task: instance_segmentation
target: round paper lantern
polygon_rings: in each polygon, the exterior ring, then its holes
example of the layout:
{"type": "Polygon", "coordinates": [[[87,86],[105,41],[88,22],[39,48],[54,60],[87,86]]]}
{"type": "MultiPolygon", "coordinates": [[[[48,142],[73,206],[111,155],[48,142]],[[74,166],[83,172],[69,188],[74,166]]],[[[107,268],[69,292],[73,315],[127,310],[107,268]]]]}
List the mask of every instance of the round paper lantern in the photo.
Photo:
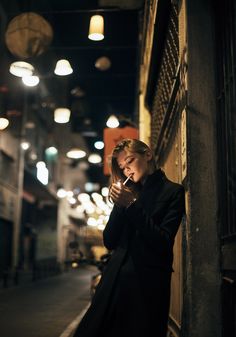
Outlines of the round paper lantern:
{"type": "Polygon", "coordinates": [[[53,36],[53,31],[51,25],[41,16],[35,13],[31,12],[27,12],[19,15],[13,18],[9,23],[5,34],[5,38],[6,44],[10,52],[14,55],[23,59],[42,54],[47,48],[50,44],[52,40],[53,36]]]}
{"type": "Polygon", "coordinates": [[[103,56],[99,58],[98,58],[95,63],[95,67],[101,71],[105,71],[109,69],[111,66],[111,62],[109,58],[104,56],[103,56]]]}

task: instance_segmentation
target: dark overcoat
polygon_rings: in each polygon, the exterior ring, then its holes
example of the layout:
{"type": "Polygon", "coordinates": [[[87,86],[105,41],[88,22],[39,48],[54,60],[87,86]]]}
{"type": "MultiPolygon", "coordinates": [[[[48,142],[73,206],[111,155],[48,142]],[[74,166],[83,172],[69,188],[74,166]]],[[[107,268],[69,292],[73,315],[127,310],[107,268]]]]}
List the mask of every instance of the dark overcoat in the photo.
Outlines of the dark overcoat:
{"type": "Polygon", "coordinates": [[[138,199],[127,209],[114,206],[103,234],[104,245],[113,252],[109,262],[106,267],[90,306],[75,332],[74,337],[166,337],[170,297],[170,286],[173,258],[173,246],[175,237],[185,210],[184,187],[169,180],[160,168],[148,177],[141,190],[138,199]]]}

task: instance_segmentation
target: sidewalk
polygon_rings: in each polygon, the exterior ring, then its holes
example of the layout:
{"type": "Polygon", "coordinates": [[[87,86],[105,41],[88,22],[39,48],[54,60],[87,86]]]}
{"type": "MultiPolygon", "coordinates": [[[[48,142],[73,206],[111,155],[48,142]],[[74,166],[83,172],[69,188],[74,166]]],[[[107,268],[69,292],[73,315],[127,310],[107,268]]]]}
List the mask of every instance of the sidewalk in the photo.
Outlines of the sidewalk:
{"type": "Polygon", "coordinates": [[[0,291],[0,336],[9,337],[15,337],[21,335],[25,337],[66,337],[73,336],[74,330],[83,316],[90,302],[90,289],[91,277],[97,273],[97,269],[89,267],[80,268],[32,282],[30,274],[25,274],[25,283],[23,281],[16,286],[11,284],[8,288],[2,288],[0,291]]]}
{"type": "Polygon", "coordinates": [[[47,259],[47,260],[37,263],[33,268],[29,269],[23,269],[17,268],[13,270],[9,271],[4,271],[2,276],[0,279],[0,290],[2,289],[6,289],[10,287],[18,286],[23,284],[27,284],[43,279],[53,276],[61,274],[62,272],[59,264],[51,261],[47,259]]]}
{"type": "Polygon", "coordinates": [[[32,271],[26,271],[20,270],[22,271],[4,273],[3,277],[0,280],[0,291],[1,291],[14,287],[25,284],[29,284],[29,283],[33,282],[33,275],[32,271]]]}
{"type": "Polygon", "coordinates": [[[74,332],[76,328],[80,322],[84,315],[88,309],[90,305],[90,301],[81,312],[67,327],[64,331],[59,337],[73,337],[74,332]]]}
{"type": "Polygon", "coordinates": [[[21,270],[16,273],[10,273],[6,276],[5,276],[1,279],[0,280],[0,293],[9,289],[22,286],[31,284],[36,283],[39,281],[43,280],[60,275],[64,272],[52,274],[43,275],[39,277],[36,278],[33,272],[31,271],[25,271],[21,270]]]}

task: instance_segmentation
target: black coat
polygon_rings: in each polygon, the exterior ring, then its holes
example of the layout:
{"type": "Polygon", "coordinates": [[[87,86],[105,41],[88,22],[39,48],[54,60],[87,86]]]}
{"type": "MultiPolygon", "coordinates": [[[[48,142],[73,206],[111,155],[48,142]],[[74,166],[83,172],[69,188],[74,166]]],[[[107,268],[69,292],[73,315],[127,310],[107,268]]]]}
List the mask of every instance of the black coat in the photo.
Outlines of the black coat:
{"type": "Polygon", "coordinates": [[[138,200],[127,209],[114,206],[103,234],[104,244],[108,249],[114,252],[104,272],[89,309],[83,318],[73,337],[147,337],[165,337],[166,333],[170,298],[170,286],[173,258],[173,246],[175,237],[185,210],[184,187],[169,180],[160,168],[148,177],[140,193],[138,200]]]}

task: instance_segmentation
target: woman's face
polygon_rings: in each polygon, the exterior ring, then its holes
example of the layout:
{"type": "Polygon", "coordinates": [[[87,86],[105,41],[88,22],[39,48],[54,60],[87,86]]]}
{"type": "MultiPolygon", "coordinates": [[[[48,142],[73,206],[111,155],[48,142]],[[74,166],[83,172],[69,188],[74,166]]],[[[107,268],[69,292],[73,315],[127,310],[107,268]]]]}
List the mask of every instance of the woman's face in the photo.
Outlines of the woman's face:
{"type": "Polygon", "coordinates": [[[128,150],[124,149],[124,150],[120,152],[117,156],[117,162],[124,175],[127,177],[131,175],[132,175],[130,179],[135,183],[139,182],[143,182],[147,175],[152,173],[149,163],[152,157],[151,151],[147,151],[143,154],[135,153],[131,152],[128,150]]]}

